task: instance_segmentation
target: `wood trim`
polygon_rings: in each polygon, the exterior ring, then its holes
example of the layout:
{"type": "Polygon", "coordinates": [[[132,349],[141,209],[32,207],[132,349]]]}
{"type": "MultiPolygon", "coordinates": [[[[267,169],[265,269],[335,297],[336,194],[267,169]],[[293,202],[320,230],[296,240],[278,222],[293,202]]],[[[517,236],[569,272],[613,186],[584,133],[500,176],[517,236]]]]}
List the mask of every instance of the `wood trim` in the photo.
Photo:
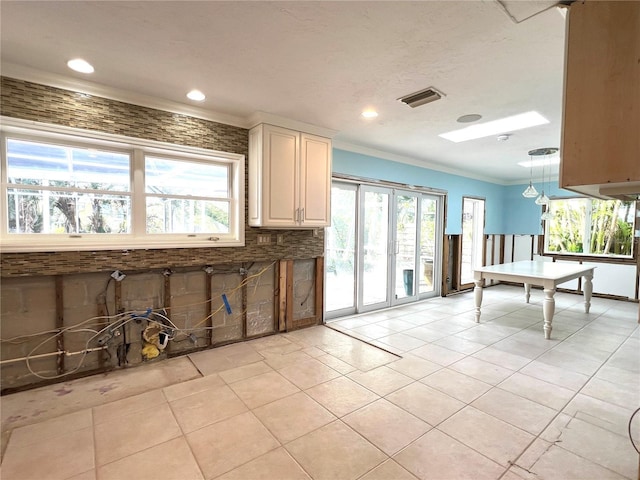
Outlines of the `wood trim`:
{"type": "MultiPolygon", "coordinates": [[[[482,261],[482,266],[486,266],[487,264],[487,253],[486,248],[487,250],[488,239],[489,235],[484,234],[486,235],[483,235],[483,245],[482,252],[483,250],[482,261]]],[[[492,240],[492,246],[491,259],[493,263],[494,253],[494,244],[492,240]]]]}
{"type": "MultiPolygon", "coordinates": [[[[164,301],[166,309],[166,315],[169,320],[171,320],[171,279],[171,271],[167,269],[163,272],[164,286],[164,301]]],[[[164,351],[168,354],[170,354],[172,349],[171,342],[168,343],[164,351]]],[[[116,282],[116,287],[120,282],[116,282]]]]}
{"type": "Polygon", "coordinates": [[[464,287],[461,283],[461,270],[462,248],[462,235],[457,235],[452,238],[454,238],[455,252],[454,258],[455,274],[455,286],[456,290],[460,290],[464,287]]]}
{"type": "Polygon", "coordinates": [[[324,296],[323,298],[324,288],[324,257],[317,257],[315,260],[315,312],[316,324],[323,324],[323,304],[324,296]]]}
{"type": "Polygon", "coordinates": [[[531,235],[531,246],[530,255],[530,259],[532,262],[534,258],[535,240],[535,236],[533,235],[531,235]]]}
{"type": "Polygon", "coordinates": [[[280,307],[280,262],[275,261],[274,264],[274,291],[273,314],[273,332],[278,333],[279,331],[280,307]]]}
{"type": "MultiPolygon", "coordinates": [[[[244,341],[247,337],[247,307],[248,303],[247,284],[245,281],[248,274],[241,276],[242,287],[241,290],[241,310],[242,332],[242,338],[244,341]]],[[[247,265],[243,262],[241,265],[243,271],[248,272],[247,265]]]]}
{"type": "Polygon", "coordinates": [[[495,264],[495,255],[496,241],[496,237],[495,233],[492,237],[491,248],[492,246],[491,255],[491,265],[495,264]]]}
{"type": "Polygon", "coordinates": [[[293,329],[293,300],[294,296],[293,291],[293,280],[294,276],[293,269],[293,260],[286,260],[286,290],[285,325],[286,331],[289,331],[293,329]]]}
{"type": "Polygon", "coordinates": [[[207,345],[213,345],[213,320],[212,315],[213,311],[212,306],[212,274],[205,272],[205,290],[206,304],[207,320],[206,341],[207,345]]]}
{"type": "Polygon", "coordinates": [[[278,264],[278,279],[279,285],[277,298],[278,318],[278,326],[277,331],[282,332],[286,330],[286,322],[287,290],[287,260],[281,260],[278,264]]]}
{"type": "MultiPolygon", "coordinates": [[[[55,278],[56,313],[56,329],[58,330],[58,334],[56,337],[56,345],[58,352],[65,352],[64,339],[62,331],[64,327],[64,298],[63,277],[60,275],[56,275],[55,278]]],[[[56,364],[57,374],[60,375],[65,372],[65,357],[64,353],[59,353],[56,358],[56,364]]]]}
{"type": "Polygon", "coordinates": [[[443,235],[442,244],[442,263],[441,286],[441,296],[446,297],[448,293],[448,287],[447,280],[449,268],[449,256],[450,250],[449,235],[443,235]]]}

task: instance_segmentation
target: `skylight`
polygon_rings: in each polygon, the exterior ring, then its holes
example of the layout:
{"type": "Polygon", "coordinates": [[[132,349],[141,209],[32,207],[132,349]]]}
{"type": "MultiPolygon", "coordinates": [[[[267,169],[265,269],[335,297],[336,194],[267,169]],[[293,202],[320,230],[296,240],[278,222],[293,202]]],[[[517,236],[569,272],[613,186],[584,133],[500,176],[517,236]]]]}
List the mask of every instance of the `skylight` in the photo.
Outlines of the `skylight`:
{"type": "Polygon", "coordinates": [[[460,129],[441,134],[439,136],[456,143],[514,131],[549,123],[549,121],[537,112],[532,111],[488,122],[473,125],[460,129]]]}

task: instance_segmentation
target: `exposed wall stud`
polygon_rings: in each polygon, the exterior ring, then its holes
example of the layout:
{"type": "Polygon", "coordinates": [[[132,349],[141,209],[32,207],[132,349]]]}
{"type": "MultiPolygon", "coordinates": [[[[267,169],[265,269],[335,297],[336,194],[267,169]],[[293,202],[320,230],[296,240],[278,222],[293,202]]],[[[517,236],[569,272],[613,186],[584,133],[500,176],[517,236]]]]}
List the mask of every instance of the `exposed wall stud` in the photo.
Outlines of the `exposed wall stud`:
{"type": "Polygon", "coordinates": [[[323,293],[324,289],[323,285],[324,275],[324,257],[317,257],[315,264],[315,310],[316,324],[323,324],[323,293]]]}
{"type": "MultiPolygon", "coordinates": [[[[64,306],[63,277],[60,275],[55,275],[55,282],[56,306],[56,328],[60,332],[64,327],[64,306]]],[[[60,375],[65,372],[65,357],[64,353],[62,353],[57,356],[56,362],[57,370],[57,374],[60,375]]],[[[59,333],[56,337],[56,347],[59,352],[64,352],[65,350],[64,341],[64,337],[62,333],[59,333]]]]}

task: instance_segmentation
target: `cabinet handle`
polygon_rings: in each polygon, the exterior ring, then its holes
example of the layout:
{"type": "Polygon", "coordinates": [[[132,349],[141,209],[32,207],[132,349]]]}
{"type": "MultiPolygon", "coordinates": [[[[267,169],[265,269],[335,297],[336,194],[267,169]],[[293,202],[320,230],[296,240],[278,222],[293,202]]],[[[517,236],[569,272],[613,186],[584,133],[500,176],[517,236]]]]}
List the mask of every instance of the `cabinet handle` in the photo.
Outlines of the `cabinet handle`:
{"type": "Polygon", "coordinates": [[[295,210],[295,223],[300,223],[300,209],[298,208],[296,209],[295,210]]]}
{"type": "Polygon", "coordinates": [[[303,223],[305,219],[305,210],[303,207],[301,210],[300,223],[303,223]]]}

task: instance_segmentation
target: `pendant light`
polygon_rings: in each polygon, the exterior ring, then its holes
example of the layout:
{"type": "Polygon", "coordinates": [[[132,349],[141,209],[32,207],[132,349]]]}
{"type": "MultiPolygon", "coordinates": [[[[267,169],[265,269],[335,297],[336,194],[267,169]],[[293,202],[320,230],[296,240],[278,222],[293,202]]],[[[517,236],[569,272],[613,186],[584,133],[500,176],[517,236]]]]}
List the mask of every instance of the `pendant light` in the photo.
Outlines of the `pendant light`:
{"type": "Polygon", "coordinates": [[[529,185],[522,193],[523,197],[528,198],[534,198],[538,196],[538,193],[532,183],[532,179],[533,161],[530,154],[530,159],[531,163],[530,168],[530,181],[529,185]]]}
{"type": "MultiPolygon", "coordinates": [[[[553,218],[553,216],[550,211],[550,202],[548,196],[545,196],[546,198],[546,203],[543,203],[543,210],[544,210],[541,216],[541,220],[545,221],[553,218]]],[[[550,171],[548,175],[549,181],[549,186],[550,184],[550,171]]],[[[544,187],[544,176],[544,172],[543,175],[543,189],[544,187]]],[[[547,187],[548,190],[551,187],[547,187]]],[[[544,196],[544,191],[543,190],[543,194],[544,196]]]]}
{"type": "Polygon", "coordinates": [[[543,165],[542,176],[543,184],[543,188],[541,194],[536,198],[535,203],[538,205],[548,205],[549,203],[549,199],[544,190],[544,182],[545,178],[544,173],[544,163],[543,165]]]}

